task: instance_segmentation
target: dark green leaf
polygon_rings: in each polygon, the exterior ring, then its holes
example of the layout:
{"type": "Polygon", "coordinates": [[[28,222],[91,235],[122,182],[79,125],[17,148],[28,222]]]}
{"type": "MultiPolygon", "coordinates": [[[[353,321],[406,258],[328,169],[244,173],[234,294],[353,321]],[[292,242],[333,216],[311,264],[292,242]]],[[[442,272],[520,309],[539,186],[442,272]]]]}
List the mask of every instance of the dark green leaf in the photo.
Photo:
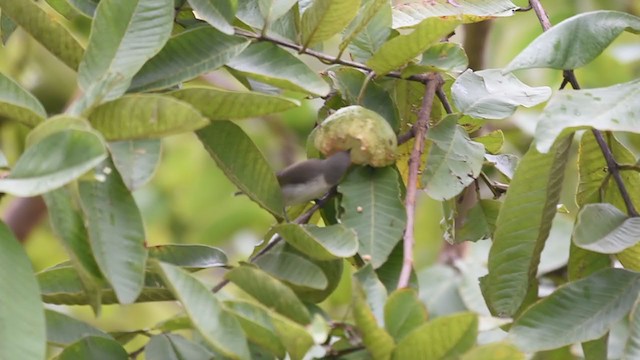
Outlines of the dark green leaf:
{"type": "Polygon", "coordinates": [[[582,342],[599,338],[607,332],[611,326],[629,312],[635,301],[640,291],[640,274],[620,269],[604,269],[584,279],[569,283],[559,288],[550,295],[527,309],[515,322],[510,331],[510,335],[515,342],[523,351],[532,352],[557,348],[578,342],[582,342]]]}
{"type": "Polygon", "coordinates": [[[216,121],[197,132],[198,137],[218,166],[223,170],[227,177],[247,195],[265,209],[280,218],[284,217],[283,213],[284,205],[280,188],[275,174],[258,148],[239,126],[229,121],[216,121]]]}
{"type": "Polygon", "coordinates": [[[556,206],[559,200],[565,167],[572,138],[566,138],[561,141],[547,154],[539,154],[533,145],[522,159],[519,164],[502,207],[498,216],[488,263],[489,274],[481,279],[484,297],[492,313],[502,316],[514,316],[525,300],[527,294],[534,285],[540,256],[550,229],[552,220],[557,211],[556,206]]]}
{"type": "Polygon", "coordinates": [[[348,47],[352,55],[357,61],[364,62],[370,58],[382,45],[385,42],[391,31],[391,3],[385,0],[364,0],[356,18],[349,24],[344,33],[342,41],[339,46],[340,54],[348,47]]]}
{"type": "Polygon", "coordinates": [[[321,268],[310,261],[300,256],[290,253],[282,253],[278,254],[270,253],[266,253],[257,259],[254,263],[261,269],[280,280],[291,284],[297,286],[305,287],[318,290],[324,290],[328,285],[328,281],[321,268]]]}
{"type": "Polygon", "coordinates": [[[362,255],[370,257],[372,265],[376,268],[380,267],[384,263],[395,246],[400,240],[404,231],[406,216],[405,210],[400,198],[400,181],[397,171],[392,167],[379,168],[359,167],[349,173],[339,186],[338,191],[343,195],[342,206],[344,210],[342,221],[344,225],[355,230],[358,236],[359,248],[358,252],[362,255]]]}
{"type": "Polygon", "coordinates": [[[221,67],[247,47],[249,42],[242,37],[227,35],[207,26],[189,29],[171,38],[160,52],[143,66],[133,79],[129,91],[153,90],[166,88],[194,78],[202,74],[212,71],[221,67]]]}
{"type": "Polygon", "coordinates": [[[303,12],[301,22],[301,42],[305,48],[318,43],[328,40],[334,35],[343,30],[357,14],[361,1],[357,0],[348,1],[340,0],[316,0],[303,12]]]}
{"type": "Polygon", "coordinates": [[[611,11],[594,11],[574,16],[556,25],[541,35],[511,61],[504,71],[509,72],[520,69],[541,67],[565,70],[577,68],[589,63],[594,59],[623,31],[629,31],[633,33],[640,33],[640,18],[626,13],[611,11]]]}
{"type": "Polygon", "coordinates": [[[149,181],[155,172],[160,160],[161,147],[161,143],[159,139],[143,139],[139,140],[127,140],[109,143],[108,145],[115,167],[121,175],[125,184],[129,190],[133,191],[139,188],[149,181]]]}
{"type": "Polygon", "coordinates": [[[98,265],[105,277],[113,287],[120,303],[126,304],[134,302],[142,290],[144,282],[144,271],[147,255],[147,251],[145,247],[145,236],[142,218],[135,201],[111,161],[106,161],[96,168],[96,179],[90,180],[84,180],[79,183],[79,191],[89,237],[94,256],[98,265]]]}
{"type": "Polygon", "coordinates": [[[230,35],[234,35],[234,30],[231,24],[234,18],[235,12],[235,7],[237,3],[235,0],[187,0],[193,9],[197,12],[199,17],[221,32],[230,35]]]}
{"type": "Polygon", "coordinates": [[[332,260],[338,258],[346,258],[355,255],[358,249],[358,241],[354,231],[340,224],[333,225],[325,227],[318,227],[314,225],[299,225],[291,223],[275,226],[273,231],[277,232],[293,247],[312,258],[320,260],[332,260]]]}
{"type": "Polygon", "coordinates": [[[7,118],[19,121],[28,126],[36,126],[45,119],[47,115],[45,110],[41,103],[30,93],[24,89],[17,83],[0,72],[0,115],[7,118]]]}
{"type": "Polygon", "coordinates": [[[119,343],[112,339],[98,336],[87,336],[70,345],[63,350],[57,358],[57,359],[62,360],[97,359],[126,360],[130,358],[125,350],[119,343]]]}
{"type": "Polygon", "coordinates": [[[45,319],[43,305],[40,299],[38,285],[34,276],[29,259],[21,245],[4,223],[0,222],[0,274],[0,319],[2,319],[2,330],[0,330],[0,359],[11,359],[40,360],[45,358],[46,348],[45,319]]]}
{"type": "Polygon", "coordinates": [[[400,289],[391,293],[385,305],[385,326],[387,330],[396,341],[400,341],[409,333],[414,329],[422,325],[427,319],[427,310],[423,303],[418,299],[417,294],[414,289],[400,289]]]}
{"type": "Polygon", "coordinates": [[[112,338],[108,334],[86,323],[64,314],[50,310],[45,310],[46,320],[46,324],[47,342],[59,346],[67,346],[81,339],[86,336],[98,336],[108,338],[112,338]]]}
{"type": "Polygon", "coordinates": [[[215,358],[214,354],[202,346],[194,342],[188,340],[177,334],[160,334],[152,337],[151,338],[145,347],[145,358],[157,360],[179,360],[183,359],[196,360],[209,360],[215,358]]]}
{"type": "Polygon", "coordinates": [[[623,359],[631,359],[640,358],[640,300],[637,300],[632,310],[630,315],[629,332],[629,337],[626,344],[624,352],[623,359]]]}
{"type": "Polygon", "coordinates": [[[268,310],[258,305],[245,301],[234,300],[236,301],[227,301],[224,303],[226,308],[237,318],[247,337],[250,341],[257,344],[271,352],[280,358],[283,358],[285,354],[285,348],[278,336],[277,331],[268,310]]]}
{"type": "Polygon", "coordinates": [[[183,305],[192,323],[210,346],[225,356],[234,359],[249,359],[249,350],[244,333],[237,319],[227,311],[213,293],[188,273],[172,265],[157,262],[156,268],[167,286],[176,297],[183,305]]]}
{"type": "Polygon", "coordinates": [[[225,253],[221,250],[217,248],[205,245],[191,244],[168,244],[158,246],[148,247],[149,257],[177,266],[181,267],[199,269],[199,268],[222,267],[226,266],[228,261],[225,253]]]}

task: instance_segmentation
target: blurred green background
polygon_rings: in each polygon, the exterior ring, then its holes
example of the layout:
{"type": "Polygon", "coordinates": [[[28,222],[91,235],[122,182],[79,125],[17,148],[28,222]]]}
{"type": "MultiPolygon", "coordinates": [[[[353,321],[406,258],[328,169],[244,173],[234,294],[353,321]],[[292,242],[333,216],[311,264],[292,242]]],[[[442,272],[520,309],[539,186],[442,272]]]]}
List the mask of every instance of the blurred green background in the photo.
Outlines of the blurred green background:
{"type": "MultiPolygon", "coordinates": [[[[153,180],[134,194],[144,218],[148,245],[171,243],[199,243],[220,247],[228,254],[232,263],[245,259],[273,223],[273,218],[244,196],[233,196],[236,189],[209,157],[192,133],[163,139],[162,158],[153,180]]],[[[51,55],[25,33],[18,29],[0,51],[0,70],[14,79],[37,96],[50,114],[60,113],[76,94],[75,74],[51,55]]],[[[275,170],[290,162],[303,159],[306,138],[315,123],[317,109],[322,105],[320,101],[303,99],[303,107],[260,119],[249,119],[238,122],[259,146],[275,170]]],[[[637,36],[625,33],[598,60],[575,73],[583,87],[603,87],[632,80],[640,77],[640,43],[637,36]]],[[[503,67],[542,31],[534,12],[517,12],[513,17],[495,19],[485,56],[488,69],[503,67]]],[[[96,320],[88,307],[67,307],[61,308],[106,330],[133,330],[151,326],[181,310],[169,302],[121,306],[104,306],[103,315],[96,320]]],[[[417,246],[415,258],[418,273],[436,263],[443,240],[439,223],[442,217],[440,204],[422,195],[419,200],[416,234],[417,246]]],[[[606,9],[640,13],[640,0],[566,0],[544,2],[552,23],[556,24],[564,19],[581,12],[606,9]]],[[[51,233],[47,221],[43,221],[30,235],[24,244],[37,272],[67,259],[63,249],[51,233]]],[[[527,149],[540,107],[532,109],[520,109],[510,120],[490,123],[492,127],[504,129],[507,139],[504,152],[520,155],[527,149]]],[[[1,148],[11,164],[22,151],[27,129],[3,118],[0,122],[1,148]]],[[[516,74],[524,82],[533,86],[547,85],[557,90],[562,79],[560,71],[544,70],[526,70],[516,74]]],[[[339,289],[322,306],[337,317],[346,313],[351,298],[348,271],[339,289]]],[[[577,174],[574,160],[567,171],[566,184],[562,201],[570,211],[569,218],[575,215],[574,192],[577,174]]],[[[197,80],[210,82],[221,87],[238,87],[238,83],[223,70],[197,80]]],[[[74,30],[79,39],[86,41],[89,27],[89,20],[79,15],[64,23],[74,30]]],[[[219,280],[220,272],[212,271],[199,274],[202,281],[212,284],[219,280]]],[[[320,71],[323,65],[307,56],[302,58],[320,71]]],[[[5,195],[0,205],[4,210],[13,199],[5,195]]],[[[635,139],[626,139],[636,153],[640,150],[635,139]]],[[[564,225],[558,234],[568,236],[572,227],[564,225]]],[[[461,30],[451,41],[461,42],[465,32],[461,30]]],[[[514,1],[518,5],[525,7],[528,1],[514,1]]],[[[135,340],[128,348],[136,348],[135,340]]],[[[335,53],[327,46],[326,52],[335,53]]]]}

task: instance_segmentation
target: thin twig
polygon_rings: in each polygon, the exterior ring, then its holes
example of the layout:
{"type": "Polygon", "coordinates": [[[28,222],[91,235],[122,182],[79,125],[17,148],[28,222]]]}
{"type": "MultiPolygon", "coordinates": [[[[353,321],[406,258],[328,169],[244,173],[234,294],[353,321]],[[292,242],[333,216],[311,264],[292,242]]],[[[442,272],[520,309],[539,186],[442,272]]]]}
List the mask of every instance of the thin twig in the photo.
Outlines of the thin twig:
{"type": "Polygon", "coordinates": [[[436,89],[436,94],[438,98],[442,104],[447,114],[449,114],[453,113],[453,111],[446,95],[442,87],[438,87],[437,91],[436,89]]]}
{"type": "MultiPolygon", "coordinates": [[[[304,224],[308,222],[316,211],[320,209],[330,199],[338,193],[335,187],[334,187],[321,198],[310,208],[294,220],[293,223],[298,224],[304,224]]],[[[282,242],[282,237],[276,234],[263,249],[262,249],[252,257],[248,261],[252,263],[275,247],[281,240],[282,242]]],[[[231,282],[227,279],[222,279],[218,284],[213,287],[211,291],[215,294],[231,282]]]]}
{"type": "MultiPolygon", "coordinates": [[[[620,173],[620,167],[616,161],[606,141],[602,132],[596,129],[591,130],[604,156],[608,169],[616,184],[623,200],[629,216],[634,217],[639,216],[638,212],[635,207],[630,196],[620,173]]],[[[552,27],[547,14],[539,0],[530,0],[529,2],[535,12],[544,31],[546,31],[552,27]]],[[[568,83],[576,90],[580,90],[580,86],[576,78],[573,70],[564,70],[562,88],[568,83]]]]}
{"type": "Polygon", "coordinates": [[[414,228],[415,216],[415,208],[417,188],[417,182],[421,156],[424,150],[425,137],[429,127],[430,116],[435,95],[442,82],[442,78],[438,75],[432,73],[428,75],[430,79],[427,83],[420,111],[414,129],[415,139],[414,146],[409,159],[409,172],[407,184],[407,191],[405,201],[407,220],[403,243],[404,254],[403,255],[403,263],[398,283],[397,288],[403,288],[408,287],[413,263],[414,228]]]}

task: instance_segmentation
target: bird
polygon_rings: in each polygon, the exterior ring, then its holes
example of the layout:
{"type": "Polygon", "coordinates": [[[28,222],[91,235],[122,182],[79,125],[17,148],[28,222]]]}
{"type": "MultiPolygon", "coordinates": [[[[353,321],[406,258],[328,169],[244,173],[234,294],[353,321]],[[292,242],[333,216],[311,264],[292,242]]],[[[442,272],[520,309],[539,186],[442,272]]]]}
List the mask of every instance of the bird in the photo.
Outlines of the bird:
{"type": "Polygon", "coordinates": [[[276,173],[276,176],[281,188],[285,206],[300,204],[320,198],[332,188],[338,184],[349,168],[351,164],[350,150],[336,152],[325,159],[310,159],[293,164],[276,173]]]}

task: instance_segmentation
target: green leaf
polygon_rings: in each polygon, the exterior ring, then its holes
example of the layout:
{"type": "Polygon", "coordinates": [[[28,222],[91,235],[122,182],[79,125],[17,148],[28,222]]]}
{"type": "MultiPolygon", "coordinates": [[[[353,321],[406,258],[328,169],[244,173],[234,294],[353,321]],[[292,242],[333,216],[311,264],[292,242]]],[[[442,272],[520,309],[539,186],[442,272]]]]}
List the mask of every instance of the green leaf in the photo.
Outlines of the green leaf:
{"type": "Polygon", "coordinates": [[[133,197],[124,184],[121,177],[110,161],[105,161],[96,168],[96,178],[91,180],[84,180],[79,182],[79,190],[80,198],[91,245],[96,262],[105,277],[113,287],[120,303],[126,304],[134,302],[142,290],[144,282],[144,271],[147,255],[143,220],[133,197]]]}
{"type": "MultiPolygon", "coordinates": [[[[90,300],[87,296],[76,270],[67,265],[58,265],[58,266],[45,270],[37,275],[43,301],[47,303],[61,305],[87,305],[91,304],[90,300]]],[[[140,295],[135,301],[139,302],[166,301],[172,301],[176,299],[165,286],[157,275],[147,272],[146,271],[144,287],[140,295]]],[[[118,300],[112,288],[105,281],[101,286],[101,294],[102,304],[117,304],[118,300]]]]}
{"type": "Polygon", "coordinates": [[[10,175],[0,180],[0,192],[5,192],[13,195],[25,197],[39,195],[60,187],[74,180],[88,171],[107,157],[105,145],[102,139],[91,132],[75,130],[67,130],[58,132],[46,137],[30,147],[22,154],[13,168],[10,175]]]}
{"type": "Polygon", "coordinates": [[[81,339],[86,336],[98,336],[107,338],[111,338],[111,336],[104,332],[84,322],[67,315],[51,310],[45,310],[47,342],[57,346],[67,346],[81,339]]]}
{"type": "Polygon", "coordinates": [[[465,71],[468,67],[468,59],[464,50],[459,44],[445,42],[432,45],[422,54],[422,58],[419,64],[409,64],[402,72],[402,77],[408,77],[411,75],[429,72],[442,72],[450,74],[459,74],[465,71]]]}
{"type": "Polygon", "coordinates": [[[640,95],[640,79],[626,83],[614,85],[610,87],[584,90],[564,90],[555,94],[544,109],[536,126],[535,139],[539,152],[547,152],[557,138],[576,130],[590,127],[600,130],[639,132],[638,127],[635,121],[640,113],[640,105],[636,98],[640,95]]]}
{"type": "Polygon", "coordinates": [[[104,135],[107,140],[123,140],[161,137],[195,130],[204,127],[208,122],[194,107],[189,104],[171,97],[156,95],[134,94],[136,95],[127,95],[96,107],[89,115],[89,120],[94,127],[104,135]]]}
{"type": "Polygon", "coordinates": [[[572,281],[584,278],[599,270],[611,267],[611,260],[610,256],[589,251],[578,247],[572,242],[570,248],[570,253],[567,272],[568,280],[572,281]]]}
{"type": "Polygon", "coordinates": [[[512,115],[518,106],[532,107],[548,100],[551,95],[551,89],[545,86],[541,87],[529,87],[512,74],[503,75],[500,69],[489,69],[475,72],[469,69],[457,78],[451,89],[453,101],[462,113],[476,118],[489,119],[503,119],[512,115]]]}
{"type": "Polygon", "coordinates": [[[228,62],[227,66],[235,70],[248,77],[264,83],[285,89],[302,92],[321,97],[328,95],[330,91],[330,87],[321,77],[298,58],[290,53],[274,44],[266,42],[259,42],[251,45],[239,55],[228,62]]]}
{"type": "Polygon", "coordinates": [[[289,356],[290,356],[292,360],[302,360],[314,343],[313,339],[306,328],[278,314],[271,314],[272,318],[278,337],[285,347],[289,356]]]}
{"type": "Polygon", "coordinates": [[[220,249],[206,245],[192,244],[168,244],[163,245],[148,247],[149,257],[166,263],[185,268],[198,269],[216,267],[224,267],[229,263],[226,254],[220,249]]]}
{"type": "MultiPolygon", "coordinates": [[[[359,270],[354,277],[352,294],[353,298],[353,305],[352,310],[354,319],[357,326],[361,333],[363,344],[373,359],[389,359],[394,347],[394,340],[389,333],[384,330],[376,319],[370,305],[372,301],[379,302],[379,312],[382,313],[382,307],[384,303],[384,299],[380,302],[381,299],[372,292],[367,293],[366,289],[372,286],[371,282],[375,282],[375,274],[371,266],[367,266],[359,270]]],[[[378,288],[382,287],[382,292],[385,288],[378,282],[378,288]]],[[[384,294],[386,298],[386,292],[384,294]]]]}
{"type": "MultiPolygon", "coordinates": [[[[172,27],[174,13],[172,0],[157,0],[153,1],[139,0],[102,0],[96,10],[86,51],[78,70],[78,82],[81,88],[85,90],[84,98],[88,106],[117,98],[125,92],[134,76],[146,62],[162,49],[169,38],[172,27]]],[[[83,110],[81,105],[79,110],[83,110]]]]}
{"type": "Polygon", "coordinates": [[[518,165],[519,160],[517,156],[509,154],[500,154],[496,155],[488,154],[483,155],[489,164],[490,163],[497,170],[509,179],[512,179],[514,175],[518,165]]]}
{"type": "Polygon", "coordinates": [[[390,93],[374,80],[369,81],[364,73],[355,69],[341,66],[328,70],[329,75],[335,87],[340,93],[347,104],[360,105],[381,115],[391,126],[396,132],[400,125],[400,121],[398,112],[391,97],[390,93]]]}
{"type": "Polygon", "coordinates": [[[369,44],[370,56],[374,53],[373,47],[379,48],[386,39],[390,33],[391,17],[391,3],[385,0],[364,0],[356,16],[350,23],[345,30],[339,48],[341,54],[354,40],[357,45],[365,45],[365,49],[369,44]]]}
{"type": "Polygon", "coordinates": [[[573,237],[573,241],[578,247],[600,253],[611,254],[617,253],[629,247],[634,245],[640,241],[640,218],[633,217],[629,218],[614,206],[606,203],[600,203],[596,204],[588,204],[581,208],[574,228],[573,237]]]}
{"type": "Polygon", "coordinates": [[[151,337],[151,338],[145,347],[145,358],[150,359],[164,360],[185,359],[211,359],[215,357],[214,354],[202,346],[177,334],[161,334],[151,337]]]}
{"type": "Polygon", "coordinates": [[[497,154],[501,150],[505,140],[504,137],[504,133],[500,130],[494,130],[487,134],[473,138],[473,141],[480,143],[484,145],[487,152],[491,154],[497,154]]]}
{"type": "Polygon", "coordinates": [[[529,68],[551,68],[565,70],[577,68],[587,64],[597,57],[620,34],[625,30],[636,34],[640,33],[640,18],[626,13],[613,11],[594,11],[577,15],[561,22],[539,36],[512,60],[504,70],[506,72],[529,68]]]}
{"type": "Polygon", "coordinates": [[[437,200],[447,200],[453,198],[461,192],[479,176],[484,158],[484,145],[471,141],[463,128],[456,124],[460,115],[449,115],[428,132],[427,138],[432,142],[427,160],[427,164],[422,176],[422,181],[429,196],[437,200]]]}
{"type": "Polygon", "coordinates": [[[19,121],[28,126],[35,126],[42,122],[47,116],[46,111],[40,102],[30,93],[13,80],[0,72],[0,115],[7,118],[19,121]]]}
{"type": "Polygon", "coordinates": [[[526,360],[525,354],[521,352],[513,345],[506,342],[498,342],[484,345],[473,348],[462,356],[460,360],[526,360]]]}
{"type": "Polygon", "coordinates": [[[0,316],[2,323],[0,330],[0,359],[12,359],[39,360],[45,358],[46,348],[45,319],[43,305],[41,301],[38,286],[30,262],[21,245],[4,223],[0,222],[0,275],[0,302],[0,316]]]}
{"type": "Polygon", "coordinates": [[[385,326],[390,335],[397,341],[401,341],[407,334],[427,321],[427,310],[423,303],[419,300],[416,292],[412,289],[398,289],[389,296],[385,305],[385,326]]]}
{"type": "Polygon", "coordinates": [[[229,121],[216,121],[196,132],[201,142],[219,167],[232,182],[243,192],[262,207],[276,216],[280,218],[284,217],[283,213],[284,205],[280,188],[275,174],[260,151],[253,142],[239,126],[229,121]]]}
{"type": "Polygon", "coordinates": [[[515,322],[510,331],[510,337],[521,350],[528,352],[532,352],[557,348],[575,343],[596,339],[605,334],[613,324],[620,320],[632,307],[640,290],[640,274],[620,269],[604,269],[584,279],[569,283],[560,287],[550,295],[527,309],[515,322]]]}
{"type": "Polygon", "coordinates": [[[52,117],[40,124],[34,129],[27,134],[26,143],[26,147],[29,147],[39,142],[49,136],[65,130],[77,130],[91,133],[96,135],[101,138],[102,138],[99,132],[95,131],[87,120],[83,118],[60,114],[52,117]]]}
{"type": "Polygon", "coordinates": [[[96,359],[126,360],[130,358],[124,348],[116,341],[109,338],[98,336],[86,336],[65,348],[56,359],[63,360],[96,359]]]}
{"type": "Polygon", "coordinates": [[[238,119],[256,117],[280,112],[298,107],[302,104],[297,100],[284,97],[255,92],[241,91],[231,91],[207,87],[193,87],[175,91],[167,94],[190,104],[200,111],[203,115],[211,120],[219,120],[238,119]]]}
{"type": "Polygon", "coordinates": [[[234,30],[231,24],[234,18],[235,13],[236,1],[234,0],[187,0],[195,12],[197,12],[199,18],[204,20],[219,31],[228,35],[234,35],[234,30]]]}
{"type": "Polygon", "coordinates": [[[495,229],[496,221],[502,204],[500,201],[487,199],[481,199],[470,209],[460,228],[455,232],[455,243],[460,243],[466,241],[476,241],[491,238],[495,229]]]}
{"type": "Polygon", "coordinates": [[[252,342],[268,350],[279,358],[285,357],[285,348],[278,336],[277,331],[271,316],[268,310],[256,304],[240,300],[225,301],[224,305],[238,320],[244,331],[248,339],[252,342]]]}
{"type": "Polygon", "coordinates": [[[357,14],[360,7],[360,0],[316,0],[306,9],[302,15],[301,24],[301,41],[304,48],[328,40],[334,35],[342,31],[351,21],[357,14]]]}
{"type": "Polygon", "coordinates": [[[161,143],[159,139],[141,139],[139,140],[126,140],[108,143],[108,145],[114,165],[122,177],[124,182],[128,189],[132,191],[141,187],[151,179],[159,165],[161,149],[161,143]]]}
{"type": "Polygon", "coordinates": [[[425,19],[433,17],[456,17],[461,19],[465,23],[477,22],[497,17],[511,16],[517,8],[511,1],[505,0],[494,0],[490,1],[482,0],[455,0],[455,2],[444,0],[434,0],[418,2],[403,0],[397,2],[394,7],[393,18],[393,28],[411,27],[417,25],[425,19]]]}
{"type": "Polygon", "coordinates": [[[302,302],[296,296],[291,289],[278,280],[272,277],[265,272],[251,266],[240,266],[227,273],[225,277],[266,306],[291,319],[301,324],[309,324],[311,320],[310,314],[302,302]]]}
{"type": "Polygon", "coordinates": [[[0,39],[3,45],[6,45],[10,37],[15,31],[17,28],[17,24],[8,16],[4,13],[0,13],[0,39]]]}
{"type": "Polygon", "coordinates": [[[399,342],[393,353],[393,359],[406,359],[410,358],[431,359],[438,359],[455,358],[459,357],[468,350],[475,344],[478,330],[478,320],[477,315],[470,313],[460,313],[454,315],[444,316],[428,322],[416,328],[399,342]]]}
{"type": "Polygon", "coordinates": [[[2,10],[2,16],[7,15],[19,26],[32,36],[48,50],[68,66],[72,69],[77,70],[83,56],[84,50],[82,46],[65,27],[56,21],[44,10],[32,1],[0,0],[0,7],[2,10]]]}
{"type": "Polygon", "coordinates": [[[637,300],[630,314],[629,333],[629,337],[626,344],[624,351],[623,359],[629,359],[640,358],[640,300],[637,300]]]}
{"type": "Polygon", "coordinates": [[[249,350],[244,333],[237,319],[223,308],[223,306],[214,294],[201,283],[184,270],[169,264],[158,262],[154,262],[155,269],[161,276],[169,289],[182,304],[192,323],[208,344],[224,356],[235,359],[249,359],[249,350]]]}
{"type": "Polygon", "coordinates": [[[394,247],[401,239],[404,231],[406,220],[406,215],[404,207],[400,199],[400,181],[397,171],[391,167],[380,168],[358,167],[350,172],[338,187],[338,191],[344,196],[341,204],[344,209],[344,213],[341,219],[344,225],[356,231],[359,244],[359,253],[364,256],[370,256],[373,267],[377,268],[384,264],[394,247]]]}
{"type": "Polygon", "coordinates": [[[523,157],[516,171],[497,219],[488,265],[489,274],[481,279],[484,297],[492,313],[502,316],[513,316],[522,305],[530,288],[535,285],[537,267],[544,244],[550,229],[552,220],[557,211],[556,206],[558,202],[571,141],[571,137],[561,140],[548,154],[541,154],[532,146],[523,157]]]}
{"type": "Polygon", "coordinates": [[[388,298],[387,290],[378,277],[376,272],[369,263],[354,273],[353,274],[353,284],[357,283],[359,288],[362,290],[369,308],[378,325],[384,326],[384,307],[388,298]]]}
{"type": "Polygon", "coordinates": [[[69,189],[63,188],[57,190],[49,192],[44,195],[44,199],[47,207],[50,219],[50,224],[54,232],[61,241],[70,259],[71,264],[76,271],[78,279],[86,296],[88,302],[96,315],[100,313],[102,290],[105,280],[97,264],[92,251],[87,230],[85,227],[84,220],[72,201],[73,197],[69,189]]]}
{"type": "Polygon", "coordinates": [[[100,0],[68,0],[68,2],[81,12],[90,17],[94,17],[95,11],[100,0]]]}
{"type": "Polygon", "coordinates": [[[207,26],[192,28],[172,37],[161,51],[144,65],[132,80],[129,91],[155,90],[169,87],[194,78],[202,74],[218,69],[244,50],[250,44],[247,39],[237,36],[227,35],[207,26]]]}
{"type": "MultiPolygon", "coordinates": [[[[395,247],[385,263],[382,266],[375,270],[376,275],[388,292],[392,292],[397,289],[397,287],[404,260],[404,254],[403,243],[399,242],[395,247]]],[[[409,287],[416,289],[418,288],[417,280],[415,271],[412,269],[410,274],[409,283],[409,287]]]]}
{"type": "Polygon", "coordinates": [[[310,261],[300,256],[290,253],[283,252],[278,254],[271,253],[267,253],[256,259],[255,264],[261,269],[278,279],[287,283],[303,287],[320,290],[327,288],[328,284],[327,278],[322,271],[322,269],[310,261]]]}
{"type": "Polygon", "coordinates": [[[297,0],[259,0],[258,3],[260,11],[264,18],[266,23],[270,24],[277,20],[286,14],[293,6],[297,4],[297,0]]]}
{"type": "Polygon", "coordinates": [[[424,21],[419,24],[412,33],[405,35],[400,35],[384,43],[376,53],[368,60],[367,64],[375,71],[376,75],[380,76],[397,69],[407,64],[417,56],[451,32],[461,23],[456,19],[431,18],[424,21]]]}
{"type": "Polygon", "coordinates": [[[278,225],[272,229],[281,235],[285,241],[301,252],[312,258],[320,260],[332,260],[338,258],[346,258],[355,255],[358,249],[358,241],[355,232],[344,225],[339,224],[322,227],[318,227],[314,225],[301,225],[290,223],[278,225]]]}

